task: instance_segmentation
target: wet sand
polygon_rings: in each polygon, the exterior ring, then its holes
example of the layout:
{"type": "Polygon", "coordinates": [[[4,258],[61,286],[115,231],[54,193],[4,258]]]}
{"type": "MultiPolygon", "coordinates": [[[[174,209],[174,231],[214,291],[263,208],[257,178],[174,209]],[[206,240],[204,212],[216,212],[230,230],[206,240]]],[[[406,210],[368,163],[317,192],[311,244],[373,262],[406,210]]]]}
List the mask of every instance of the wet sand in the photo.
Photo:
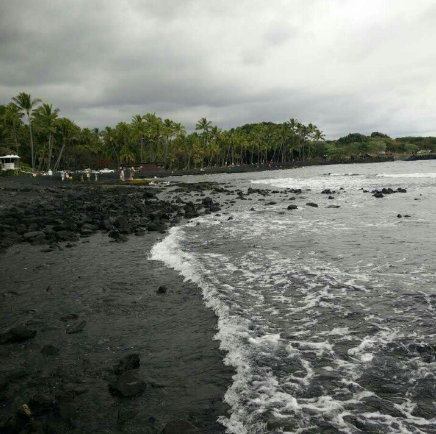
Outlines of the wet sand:
{"type": "MultiPolygon", "coordinates": [[[[234,372],[223,364],[224,355],[214,337],[216,330],[216,318],[213,312],[205,307],[200,290],[193,284],[183,282],[177,273],[157,262],[146,259],[151,247],[163,234],[153,231],[141,236],[129,235],[127,242],[117,242],[103,233],[85,234],[74,242],[57,242],[54,247],[21,242],[0,253],[1,286],[0,295],[0,332],[4,338],[13,327],[23,325],[29,330],[36,331],[36,335],[20,342],[4,342],[0,347],[0,432],[93,433],[176,433],[191,432],[212,433],[225,432],[216,419],[228,411],[222,399],[234,372]],[[126,397],[109,388],[121,377],[115,368],[122,359],[131,354],[139,354],[140,366],[130,371],[140,383],[145,382],[145,391],[126,397]],[[23,411],[22,404],[27,404],[32,413],[30,417],[23,411]],[[157,293],[160,285],[168,287],[166,293],[157,293]]],[[[12,198],[15,206],[28,202],[44,203],[44,191],[35,200],[36,192],[19,190],[4,192],[12,198]]],[[[8,208],[3,200],[2,212],[8,208]]]]}

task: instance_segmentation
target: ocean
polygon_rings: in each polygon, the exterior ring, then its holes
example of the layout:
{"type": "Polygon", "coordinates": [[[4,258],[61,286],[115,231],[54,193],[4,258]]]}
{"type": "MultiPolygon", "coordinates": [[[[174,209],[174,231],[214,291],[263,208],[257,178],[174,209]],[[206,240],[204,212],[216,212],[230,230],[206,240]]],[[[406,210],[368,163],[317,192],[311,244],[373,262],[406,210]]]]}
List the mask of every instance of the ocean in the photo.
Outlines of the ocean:
{"type": "MultiPolygon", "coordinates": [[[[219,316],[216,338],[227,355],[225,363],[234,366],[236,373],[224,399],[231,406],[231,415],[220,420],[229,433],[240,434],[257,433],[436,433],[436,234],[436,161],[369,164],[318,166],[291,170],[201,177],[201,181],[220,181],[241,191],[239,198],[226,212],[199,217],[186,224],[172,228],[167,236],[153,247],[150,258],[161,261],[201,288],[205,303],[219,316]],[[370,192],[390,187],[394,192],[378,199],[370,192]],[[287,210],[292,203],[298,209],[287,210]],[[264,195],[264,190],[276,192],[264,195]]],[[[184,182],[197,182],[195,177],[184,177],[184,182]]]]}

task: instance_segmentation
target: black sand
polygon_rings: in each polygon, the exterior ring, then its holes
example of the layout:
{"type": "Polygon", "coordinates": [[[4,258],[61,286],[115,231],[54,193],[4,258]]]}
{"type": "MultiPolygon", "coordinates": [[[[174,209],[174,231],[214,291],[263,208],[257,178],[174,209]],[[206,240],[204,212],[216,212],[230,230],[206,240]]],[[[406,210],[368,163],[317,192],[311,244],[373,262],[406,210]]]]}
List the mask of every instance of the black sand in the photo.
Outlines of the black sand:
{"type": "MultiPolygon", "coordinates": [[[[49,216],[44,227],[25,228],[45,231],[39,242],[24,241],[24,233],[19,234],[9,216],[0,220],[2,239],[15,239],[15,243],[0,254],[1,285],[0,294],[0,331],[3,342],[0,346],[0,431],[5,433],[32,432],[61,433],[73,432],[90,433],[152,433],[189,432],[216,433],[225,431],[216,419],[228,411],[222,399],[231,381],[232,371],[224,365],[218,342],[213,339],[216,329],[216,319],[212,311],[205,307],[199,289],[194,285],[182,282],[179,276],[159,263],[147,259],[150,248],[158,238],[166,236],[155,231],[147,231],[147,223],[156,223],[155,214],[168,208],[168,204],[153,198],[153,217],[146,210],[128,215],[129,232],[126,243],[107,236],[109,228],[82,233],[77,228],[78,241],[60,241],[50,230],[53,225],[51,206],[57,211],[62,196],[66,191],[70,196],[69,202],[88,201],[82,195],[92,194],[99,206],[98,213],[107,213],[104,208],[105,194],[112,200],[114,196],[103,187],[89,193],[84,186],[54,186],[14,180],[0,184],[2,203],[0,215],[7,215],[12,206],[22,210],[40,208],[42,216],[49,216]],[[138,390],[127,390],[125,397],[113,386],[128,367],[138,390]],[[140,365],[115,369],[121,359],[132,354],[139,355],[140,365]],[[9,332],[17,325],[37,334],[29,336],[9,332]],[[166,293],[156,293],[160,285],[167,285],[166,293]],[[22,404],[27,405],[32,415],[26,415],[22,404]]],[[[165,220],[165,228],[178,221],[176,216],[184,216],[182,204],[165,220]]],[[[81,226],[87,223],[86,208],[77,218],[81,226]]],[[[143,194],[143,188],[128,189],[128,194],[143,194]]],[[[69,221],[74,215],[74,205],[68,205],[69,221]]],[[[90,225],[96,225],[97,219],[93,210],[90,225]]],[[[120,216],[116,213],[110,218],[112,222],[120,216]]],[[[37,218],[34,225],[43,225],[37,218]]],[[[114,195],[121,198],[123,192],[114,195]]]]}

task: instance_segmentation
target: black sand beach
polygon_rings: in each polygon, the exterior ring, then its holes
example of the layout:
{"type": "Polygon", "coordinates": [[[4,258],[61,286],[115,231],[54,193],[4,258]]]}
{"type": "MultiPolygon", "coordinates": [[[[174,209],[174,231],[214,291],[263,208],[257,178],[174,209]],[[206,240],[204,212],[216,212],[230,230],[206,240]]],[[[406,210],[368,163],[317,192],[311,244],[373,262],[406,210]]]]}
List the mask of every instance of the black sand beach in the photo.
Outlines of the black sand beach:
{"type": "Polygon", "coordinates": [[[228,411],[222,398],[231,380],[232,370],[224,365],[218,342],[214,340],[216,321],[215,314],[204,306],[200,291],[195,285],[183,282],[178,275],[158,262],[146,260],[150,248],[168,226],[194,214],[200,207],[185,206],[177,193],[177,206],[154,197],[154,188],[69,185],[25,178],[1,182],[1,235],[3,250],[0,256],[1,283],[0,326],[1,337],[0,354],[0,432],[5,433],[31,432],[58,433],[76,432],[87,433],[174,433],[191,432],[214,433],[225,431],[216,419],[228,411]]]}

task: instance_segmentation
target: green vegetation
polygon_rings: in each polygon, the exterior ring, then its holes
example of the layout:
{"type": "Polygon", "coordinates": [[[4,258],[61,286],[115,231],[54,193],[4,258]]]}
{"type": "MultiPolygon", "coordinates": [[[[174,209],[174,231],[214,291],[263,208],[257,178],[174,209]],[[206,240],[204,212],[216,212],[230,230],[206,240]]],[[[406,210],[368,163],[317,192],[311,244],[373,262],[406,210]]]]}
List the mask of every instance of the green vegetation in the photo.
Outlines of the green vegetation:
{"type": "Polygon", "coordinates": [[[0,153],[18,153],[22,158],[22,162],[29,164],[35,170],[46,170],[118,167],[121,162],[163,161],[168,169],[186,169],[232,165],[282,163],[320,159],[328,159],[342,161],[368,156],[400,154],[414,154],[418,152],[436,152],[436,138],[409,137],[393,139],[383,133],[375,132],[368,136],[356,133],[350,134],[335,141],[325,141],[324,134],[313,124],[306,125],[293,119],[283,123],[262,122],[225,130],[220,129],[204,117],[198,121],[194,132],[188,134],[182,125],[169,119],[162,119],[153,113],[133,116],[130,123],[120,122],[114,127],[107,126],[102,130],[81,128],[68,118],[59,117],[60,109],[22,92],[5,105],[0,105],[0,153]]]}

